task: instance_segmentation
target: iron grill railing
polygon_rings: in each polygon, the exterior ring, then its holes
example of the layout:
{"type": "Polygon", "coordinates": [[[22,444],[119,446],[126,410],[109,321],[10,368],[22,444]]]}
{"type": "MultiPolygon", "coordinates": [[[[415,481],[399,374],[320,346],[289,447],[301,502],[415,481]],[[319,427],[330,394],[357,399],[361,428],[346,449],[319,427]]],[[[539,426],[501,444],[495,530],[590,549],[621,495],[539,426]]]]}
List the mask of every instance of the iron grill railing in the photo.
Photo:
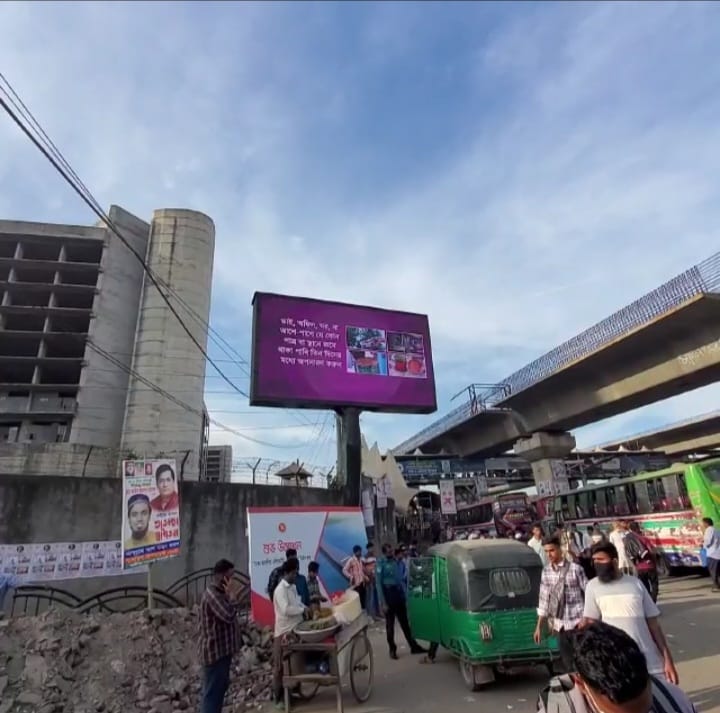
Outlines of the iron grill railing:
{"type": "MultiPolygon", "coordinates": [[[[484,409],[496,407],[514,395],[530,387],[573,362],[585,357],[609,343],[628,334],[639,327],[673,310],[699,295],[720,292],[720,252],[670,280],[656,289],[569,340],[502,380],[509,388],[509,397],[502,393],[490,394],[481,399],[484,409]]],[[[392,450],[394,454],[407,454],[452,428],[472,417],[476,410],[469,400],[392,450]]]]}

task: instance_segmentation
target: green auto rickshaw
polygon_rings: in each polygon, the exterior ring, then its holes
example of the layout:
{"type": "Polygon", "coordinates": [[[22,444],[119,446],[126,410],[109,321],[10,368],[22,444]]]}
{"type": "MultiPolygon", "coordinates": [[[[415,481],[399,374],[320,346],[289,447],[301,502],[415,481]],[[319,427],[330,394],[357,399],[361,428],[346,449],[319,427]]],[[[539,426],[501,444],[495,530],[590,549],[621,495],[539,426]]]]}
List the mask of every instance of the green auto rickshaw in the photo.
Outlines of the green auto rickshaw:
{"type": "Polygon", "coordinates": [[[526,545],[511,539],[458,541],[436,545],[429,549],[427,555],[409,560],[408,612],[413,635],[418,639],[437,643],[450,651],[458,659],[465,684],[473,691],[495,679],[495,674],[517,665],[540,664],[553,671],[553,664],[559,657],[556,639],[547,637],[539,646],[532,640],[536,624],[542,564],[537,554],[526,545]]]}

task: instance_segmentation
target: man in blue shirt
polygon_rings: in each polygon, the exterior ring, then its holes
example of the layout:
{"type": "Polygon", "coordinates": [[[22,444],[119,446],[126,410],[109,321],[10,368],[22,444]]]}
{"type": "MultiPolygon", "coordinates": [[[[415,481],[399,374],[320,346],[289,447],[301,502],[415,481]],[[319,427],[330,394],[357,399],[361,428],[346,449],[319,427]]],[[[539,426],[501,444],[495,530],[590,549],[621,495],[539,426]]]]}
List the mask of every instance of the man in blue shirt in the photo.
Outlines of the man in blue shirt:
{"type": "Polygon", "coordinates": [[[377,562],[376,579],[376,588],[380,604],[386,620],[386,635],[391,659],[398,659],[394,634],[395,630],[395,621],[398,621],[409,646],[412,654],[421,654],[426,652],[412,636],[407,614],[406,595],[401,571],[397,561],[394,556],[394,551],[392,545],[386,544],[382,547],[383,557],[377,562]]]}
{"type": "Polygon", "coordinates": [[[720,591],[720,534],[714,526],[714,521],[710,518],[703,518],[704,534],[703,546],[705,550],[708,570],[709,570],[713,584],[713,591],[720,591]]]}

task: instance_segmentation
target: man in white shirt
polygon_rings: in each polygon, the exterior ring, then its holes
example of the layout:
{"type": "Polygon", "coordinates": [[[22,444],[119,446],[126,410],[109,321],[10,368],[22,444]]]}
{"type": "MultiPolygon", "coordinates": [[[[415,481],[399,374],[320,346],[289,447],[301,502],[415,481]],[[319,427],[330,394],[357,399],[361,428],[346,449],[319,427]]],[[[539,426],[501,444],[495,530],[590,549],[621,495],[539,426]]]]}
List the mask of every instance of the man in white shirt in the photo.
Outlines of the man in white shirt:
{"type": "Polygon", "coordinates": [[[703,545],[705,550],[708,569],[713,583],[713,587],[712,591],[716,592],[720,591],[720,533],[714,526],[714,521],[709,517],[702,520],[704,528],[704,536],[703,545]]]}
{"type": "Polygon", "coordinates": [[[626,574],[635,574],[634,567],[628,558],[626,553],[624,540],[628,530],[627,524],[621,521],[617,521],[613,523],[613,529],[609,536],[609,541],[613,544],[617,551],[618,555],[618,564],[621,571],[626,574]]]}
{"type": "Polygon", "coordinates": [[[275,616],[273,651],[273,687],[274,699],[276,707],[283,705],[284,692],[282,683],[283,671],[283,647],[295,626],[304,620],[308,610],[302,602],[295,585],[299,569],[299,560],[292,558],[283,563],[283,575],[273,594],[274,618],[275,616]]]}
{"type": "Polygon", "coordinates": [[[540,558],[544,567],[548,565],[548,558],[543,546],[543,542],[544,536],[542,528],[538,523],[532,527],[532,534],[527,543],[536,553],[540,558]]]}
{"type": "Polygon", "coordinates": [[[580,628],[594,621],[601,621],[624,631],[636,642],[645,657],[649,674],[677,685],[678,675],[668,646],[658,620],[660,611],[650,596],[646,587],[636,577],[624,574],[620,569],[616,547],[611,543],[600,543],[592,547],[592,560],[597,576],[588,583],[585,593],[584,618],[580,628]]]}

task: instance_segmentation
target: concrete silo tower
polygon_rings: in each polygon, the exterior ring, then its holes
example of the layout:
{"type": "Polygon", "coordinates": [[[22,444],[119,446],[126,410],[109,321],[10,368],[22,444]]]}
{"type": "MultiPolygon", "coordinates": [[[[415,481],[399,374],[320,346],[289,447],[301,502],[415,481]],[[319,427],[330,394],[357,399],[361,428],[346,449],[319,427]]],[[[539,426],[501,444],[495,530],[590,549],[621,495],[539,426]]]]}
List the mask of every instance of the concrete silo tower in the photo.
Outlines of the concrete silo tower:
{"type": "MultiPolygon", "coordinates": [[[[134,349],[133,368],[135,372],[174,396],[191,408],[186,409],[149,387],[136,376],[130,376],[121,449],[125,455],[131,453],[140,458],[176,457],[179,468],[184,461],[183,479],[195,480],[199,478],[204,421],[204,402],[205,360],[149,278],[145,276],[134,349]]],[[[204,214],[187,210],[164,209],[155,211],[150,229],[147,262],[177,311],[197,341],[206,349],[211,296],[215,230],[212,220],[204,214]]]]}

